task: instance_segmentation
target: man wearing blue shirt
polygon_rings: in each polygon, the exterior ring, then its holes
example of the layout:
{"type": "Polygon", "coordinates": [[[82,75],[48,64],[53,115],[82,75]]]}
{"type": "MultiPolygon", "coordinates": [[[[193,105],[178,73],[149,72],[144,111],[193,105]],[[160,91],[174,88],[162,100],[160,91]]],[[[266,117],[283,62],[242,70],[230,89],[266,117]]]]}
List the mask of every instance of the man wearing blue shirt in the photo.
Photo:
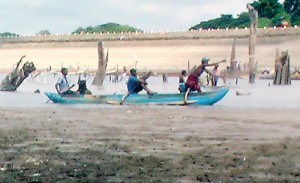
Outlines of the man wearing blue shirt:
{"type": "Polygon", "coordinates": [[[137,77],[136,69],[131,69],[130,72],[130,76],[128,80],[127,85],[128,93],[131,94],[137,93],[143,90],[143,89],[149,94],[153,94],[153,92],[152,92],[148,89],[146,85],[147,85],[147,82],[138,78],[137,77]]]}

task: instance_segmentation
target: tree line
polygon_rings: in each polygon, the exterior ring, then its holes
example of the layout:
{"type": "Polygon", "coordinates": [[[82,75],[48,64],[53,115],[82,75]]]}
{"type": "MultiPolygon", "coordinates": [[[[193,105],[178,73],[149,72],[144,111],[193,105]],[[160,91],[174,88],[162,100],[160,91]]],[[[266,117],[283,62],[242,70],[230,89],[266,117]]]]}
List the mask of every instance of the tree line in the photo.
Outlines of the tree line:
{"type": "MultiPolygon", "coordinates": [[[[72,34],[91,33],[99,33],[114,32],[118,33],[125,32],[137,32],[137,31],[141,32],[143,30],[139,29],[138,29],[128,25],[122,25],[115,23],[108,23],[100,25],[84,27],[80,27],[76,30],[72,32],[72,34]]],[[[0,33],[0,36],[3,37],[19,37],[19,35],[14,33],[4,32],[6,33],[0,33]]],[[[37,33],[35,34],[42,35],[51,35],[51,33],[50,31],[45,29],[46,30],[41,30],[37,33]]]]}
{"type": "MultiPolygon", "coordinates": [[[[300,0],[285,0],[282,4],[277,0],[259,0],[254,2],[250,4],[257,10],[259,18],[258,19],[258,27],[261,28],[265,27],[282,26],[289,26],[300,25],[300,0]]],[[[250,26],[250,18],[248,12],[242,12],[235,18],[230,14],[221,14],[219,18],[212,19],[207,21],[203,21],[196,25],[189,28],[189,30],[207,29],[212,28],[212,29],[223,28],[242,28],[250,26]]],[[[118,33],[125,32],[135,32],[137,31],[142,32],[142,30],[128,25],[122,25],[115,23],[108,23],[100,25],[84,27],[80,27],[71,34],[92,33],[99,33],[114,32],[118,33]]],[[[0,33],[0,36],[5,37],[13,36],[14,37],[19,36],[18,34],[6,32],[4,33],[0,33]]],[[[36,34],[45,35],[49,35],[52,33],[47,30],[41,30],[36,34]]]]}
{"type": "MultiPolygon", "coordinates": [[[[261,28],[265,27],[282,26],[292,26],[300,24],[300,0],[285,0],[282,4],[277,0],[259,0],[249,4],[251,4],[258,12],[258,27],[261,28]]],[[[218,18],[206,21],[201,22],[196,25],[191,27],[190,30],[206,29],[210,28],[214,29],[221,28],[234,28],[236,27],[241,28],[250,26],[250,18],[248,12],[242,12],[235,18],[230,14],[223,14],[218,18]]]]}

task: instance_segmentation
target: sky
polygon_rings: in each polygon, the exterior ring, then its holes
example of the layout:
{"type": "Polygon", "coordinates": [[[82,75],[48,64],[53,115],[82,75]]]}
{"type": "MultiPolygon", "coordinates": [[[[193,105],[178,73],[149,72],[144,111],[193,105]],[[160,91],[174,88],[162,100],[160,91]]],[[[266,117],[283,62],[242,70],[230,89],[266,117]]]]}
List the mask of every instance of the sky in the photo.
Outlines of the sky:
{"type": "Polygon", "coordinates": [[[0,0],[0,33],[6,32],[15,33],[21,35],[33,35],[42,30],[47,30],[54,34],[65,34],[73,32],[81,27],[95,26],[112,22],[124,25],[129,25],[145,31],[178,31],[187,30],[191,27],[198,24],[202,21],[220,17],[221,14],[231,14],[235,17],[242,12],[247,11],[246,7],[247,3],[252,3],[254,0],[0,0]]]}

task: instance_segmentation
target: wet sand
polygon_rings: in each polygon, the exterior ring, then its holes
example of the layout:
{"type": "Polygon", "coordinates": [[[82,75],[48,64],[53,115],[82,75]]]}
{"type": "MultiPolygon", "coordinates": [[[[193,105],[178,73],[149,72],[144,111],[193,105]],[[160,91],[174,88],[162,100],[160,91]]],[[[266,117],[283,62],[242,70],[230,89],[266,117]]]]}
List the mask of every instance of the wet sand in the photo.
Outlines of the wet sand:
{"type": "Polygon", "coordinates": [[[1,135],[1,166],[0,176],[1,180],[54,182],[52,181],[71,182],[81,181],[90,182],[206,182],[212,181],[216,182],[286,181],[298,181],[300,174],[299,161],[300,147],[299,143],[300,135],[300,127],[297,109],[248,109],[226,108],[210,106],[202,107],[193,107],[115,106],[104,108],[79,108],[67,106],[62,106],[58,108],[17,108],[1,109],[0,115],[1,135]]]}

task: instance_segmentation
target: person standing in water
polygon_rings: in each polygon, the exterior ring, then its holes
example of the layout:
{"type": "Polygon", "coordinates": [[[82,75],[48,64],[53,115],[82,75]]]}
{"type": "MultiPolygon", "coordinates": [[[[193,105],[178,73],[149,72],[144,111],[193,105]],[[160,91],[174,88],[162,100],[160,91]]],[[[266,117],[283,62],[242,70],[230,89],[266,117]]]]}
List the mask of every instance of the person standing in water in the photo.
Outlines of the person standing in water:
{"type": "Polygon", "coordinates": [[[215,65],[214,69],[212,71],[212,77],[211,82],[212,80],[212,86],[217,86],[218,81],[219,77],[219,73],[218,66],[220,65],[216,64],[218,65],[215,65]]]}
{"type": "Polygon", "coordinates": [[[186,75],[186,70],[182,70],[181,73],[181,75],[179,77],[179,85],[178,90],[181,92],[179,93],[185,92],[185,78],[184,78],[186,75]]]}

